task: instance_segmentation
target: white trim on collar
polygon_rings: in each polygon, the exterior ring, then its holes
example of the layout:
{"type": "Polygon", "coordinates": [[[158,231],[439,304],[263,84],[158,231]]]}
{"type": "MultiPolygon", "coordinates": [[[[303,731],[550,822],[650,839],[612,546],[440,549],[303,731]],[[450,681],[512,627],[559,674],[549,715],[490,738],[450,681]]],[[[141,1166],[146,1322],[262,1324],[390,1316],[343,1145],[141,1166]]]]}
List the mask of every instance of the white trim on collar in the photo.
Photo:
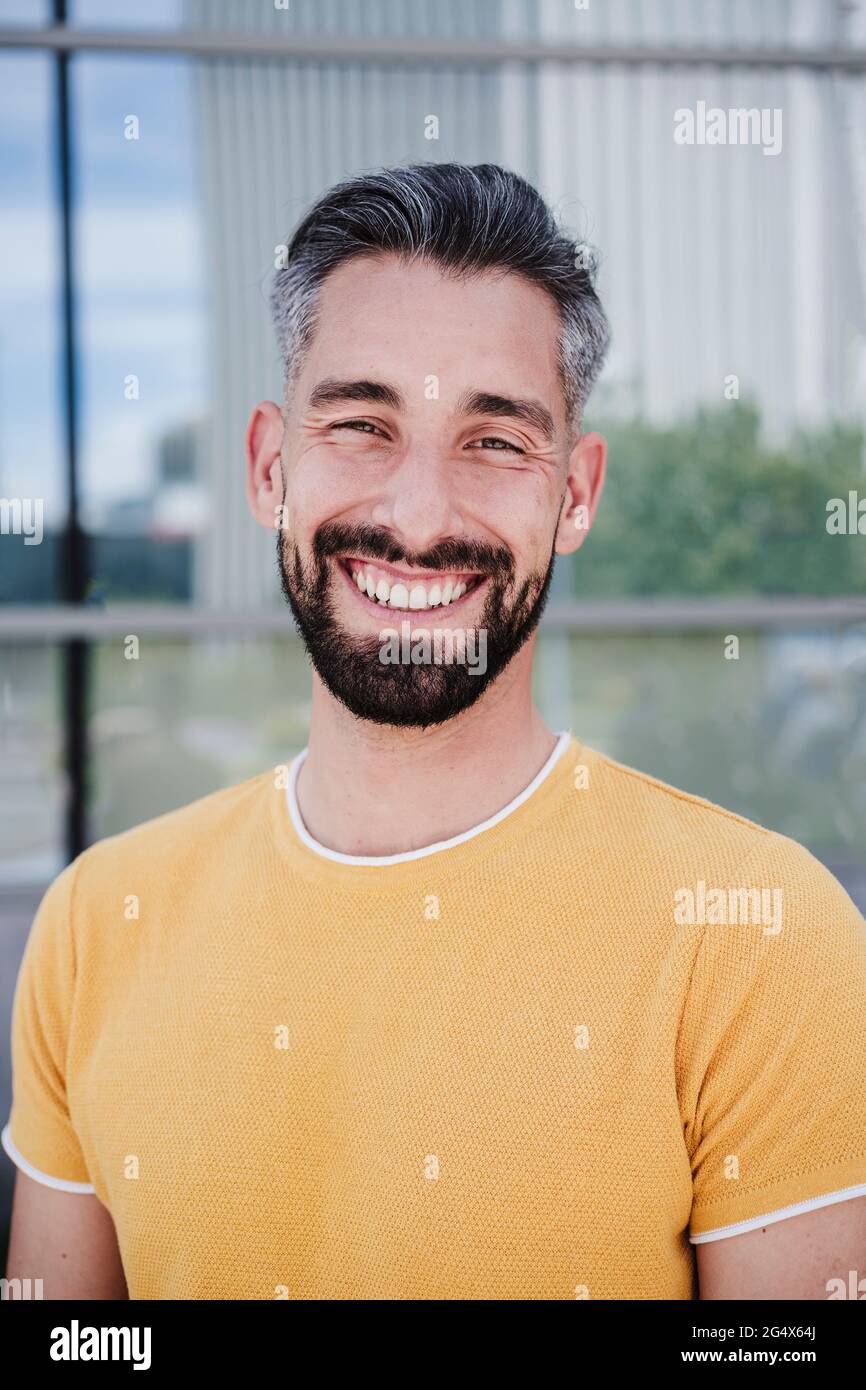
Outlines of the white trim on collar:
{"type": "Polygon", "coordinates": [[[557,744],[544,765],[526,788],[502,809],[483,822],[451,838],[414,850],[386,856],[354,856],[332,850],[322,845],[310,835],[301,818],[296,795],[296,782],[300,767],[307,755],[308,749],[302,750],[291,763],[286,791],[286,801],[293,826],[298,836],[307,847],[320,856],[346,865],[380,867],[413,861],[454,847],[493,827],[513,812],[530,797],[550,773],[568,745],[571,735],[567,730],[558,734],[557,744]]]}

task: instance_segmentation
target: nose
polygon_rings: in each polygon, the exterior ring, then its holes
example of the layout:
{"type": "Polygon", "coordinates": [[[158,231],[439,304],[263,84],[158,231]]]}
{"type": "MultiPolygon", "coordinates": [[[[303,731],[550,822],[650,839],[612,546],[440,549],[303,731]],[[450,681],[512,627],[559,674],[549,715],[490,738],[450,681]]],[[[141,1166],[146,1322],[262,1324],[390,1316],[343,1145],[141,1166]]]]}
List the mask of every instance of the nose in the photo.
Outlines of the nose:
{"type": "Polygon", "coordinates": [[[390,474],[385,491],[374,507],[372,518],[373,522],[390,530],[410,553],[422,553],[444,539],[455,537],[463,532],[464,524],[452,490],[454,481],[451,472],[429,447],[410,447],[400,465],[390,474]]]}

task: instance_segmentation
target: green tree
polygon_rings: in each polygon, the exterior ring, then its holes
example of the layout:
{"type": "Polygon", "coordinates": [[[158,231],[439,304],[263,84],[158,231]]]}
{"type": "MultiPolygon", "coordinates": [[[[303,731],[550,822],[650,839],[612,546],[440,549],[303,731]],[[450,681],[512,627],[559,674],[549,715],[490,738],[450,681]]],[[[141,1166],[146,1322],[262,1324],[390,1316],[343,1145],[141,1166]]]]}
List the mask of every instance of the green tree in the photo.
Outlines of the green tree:
{"type": "Polygon", "coordinates": [[[700,411],[687,421],[663,430],[640,422],[599,425],[609,440],[608,476],[594,528],[572,562],[575,591],[586,596],[771,594],[838,595],[866,593],[866,536],[832,536],[826,529],[828,500],[854,490],[866,497],[863,431],[837,425],[818,432],[797,434],[786,448],[772,448],[762,443],[758,410],[746,402],[700,411]]]}

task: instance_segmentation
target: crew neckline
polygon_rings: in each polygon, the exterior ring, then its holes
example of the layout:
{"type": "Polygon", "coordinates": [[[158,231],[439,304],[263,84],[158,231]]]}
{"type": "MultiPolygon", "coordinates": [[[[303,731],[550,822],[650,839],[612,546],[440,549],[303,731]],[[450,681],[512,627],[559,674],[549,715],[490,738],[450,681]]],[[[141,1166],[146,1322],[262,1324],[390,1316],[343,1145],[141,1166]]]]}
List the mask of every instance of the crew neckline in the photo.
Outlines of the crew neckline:
{"type": "Polygon", "coordinates": [[[571,730],[558,731],[556,745],[540,770],[526,787],[504,807],[487,819],[457,835],[414,850],[383,856],[355,856],[332,850],[319,842],[308,831],[301,816],[296,793],[296,784],[300,769],[309,752],[306,747],[298,753],[289,766],[285,794],[285,801],[291,823],[297,837],[306,848],[320,860],[324,860],[354,868],[379,868],[408,864],[455,848],[485,833],[510,817],[535,793],[548,778],[573,740],[571,730]]]}

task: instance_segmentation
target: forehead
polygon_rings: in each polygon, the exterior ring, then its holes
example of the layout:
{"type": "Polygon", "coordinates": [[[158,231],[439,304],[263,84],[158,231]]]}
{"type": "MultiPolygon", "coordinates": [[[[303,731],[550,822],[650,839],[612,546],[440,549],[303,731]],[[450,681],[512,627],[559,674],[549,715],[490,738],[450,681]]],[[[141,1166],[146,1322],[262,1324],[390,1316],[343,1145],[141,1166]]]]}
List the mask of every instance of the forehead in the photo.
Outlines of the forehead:
{"type": "Polygon", "coordinates": [[[428,262],[407,263],[392,255],[354,258],[331,272],[320,290],[313,341],[301,374],[302,389],[326,375],[386,380],[404,388],[409,400],[424,398],[425,377],[439,376],[439,399],[455,398],[471,387],[541,397],[559,420],[563,408],[557,358],[560,322],[556,304],[547,293],[518,274],[496,270],[457,278],[428,262]]]}

